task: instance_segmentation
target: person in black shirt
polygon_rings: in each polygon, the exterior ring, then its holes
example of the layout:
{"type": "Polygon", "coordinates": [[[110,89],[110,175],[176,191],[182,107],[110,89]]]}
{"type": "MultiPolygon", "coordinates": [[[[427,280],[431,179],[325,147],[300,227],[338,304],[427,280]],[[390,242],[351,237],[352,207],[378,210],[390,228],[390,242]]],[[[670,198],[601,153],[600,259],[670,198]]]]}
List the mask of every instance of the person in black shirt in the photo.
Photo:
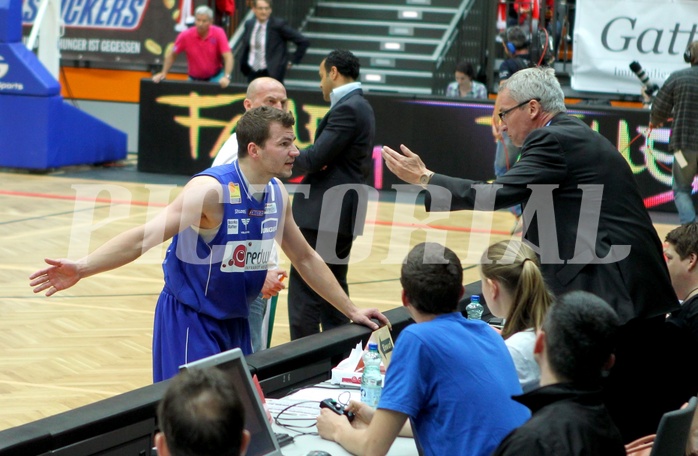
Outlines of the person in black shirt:
{"type": "Polygon", "coordinates": [[[602,373],[613,365],[615,358],[613,353],[616,337],[620,323],[615,311],[602,299],[588,292],[574,291],[561,296],[558,302],[551,307],[537,336],[534,353],[541,370],[541,387],[530,392],[513,398],[531,409],[532,415],[530,420],[510,433],[495,451],[494,456],[522,455],[553,456],[578,455],[624,456],[626,452],[621,435],[603,404],[601,389],[602,373]]]}
{"type": "Polygon", "coordinates": [[[681,225],[668,233],[665,239],[664,252],[673,288],[681,302],[681,307],[670,314],[665,323],[665,366],[664,370],[671,379],[669,386],[674,395],[674,406],[677,408],[698,392],[698,378],[695,374],[693,363],[698,357],[698,222],[681,225]]]}
{"type": "Polygon", "coordinates": [[[499,75],[500,83],[510,77],[519,70],[532,66],[529,48],[529,42],[523,29],[518,26],[507,28],[505,45],[506,49],[507,57],[500,66],[499,71],[499,75]]]}
{"type": "Polygon", "coordinates": [[[681,308],[671,313],[666,322],[684,329],[690,333],[695,343],[698,343],[698,223],[693,222],[680,226],[666,234],[664,252],[673,288],[682,303],[681,308]]]}

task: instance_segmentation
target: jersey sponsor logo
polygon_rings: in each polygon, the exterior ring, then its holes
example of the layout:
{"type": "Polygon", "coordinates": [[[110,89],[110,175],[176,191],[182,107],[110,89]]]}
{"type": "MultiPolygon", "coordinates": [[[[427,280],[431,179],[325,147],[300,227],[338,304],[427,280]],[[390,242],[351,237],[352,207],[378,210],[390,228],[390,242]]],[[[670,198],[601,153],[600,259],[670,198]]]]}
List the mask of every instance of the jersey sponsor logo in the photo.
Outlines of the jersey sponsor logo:
{"type": "Polygon", "coordinates": [[[243,229],[242,234],[247,234],[249,233],[248,226],[250,219],[248,218],[242,218],[241,221],[244,226],[244,231],[243,229]]]}
{"type": "Polygon", "coordinates": [[[237,207],[234,211],[234,214],[246,214],[247,212],[247,210],[245,209],[237,209],[237,207]]]}
{"type": "Polygon", "coordinates": [[[264,217],[265,211],[260,209],[249,209],[248,212],[248,216],[253,217],[264,217]]]}
{"type": "Polygon", "coordinates": [[[269,202],[271,203],[266,203],[265,208],[265,214],[273,214],[277,213],[277,207],[275,202],[269,202]]]}
{"type": "Polygon", "coordinates": [[[278,219],[276,218],[269,218],[265,220],[264,220],[261,225],[261,233],[263,234],[272,233],[276,233],[278,226],[278,219]]]}
{"type": "Polygon", "coordinates": [[[231,182],[228,184],[229,194],[229,204],[240,204],[242,201],[241,196],[241,192],[239,184],[231,182]]]}
{"type": "Polygon", "coordinates": [[[236,242],[230,242],[226,244],[224,256],[220,271],[230,273],[252,271],[259,271],[267,269],[274,241],[270,239],[268,240],[240,241],[236,242]]]}
{"type": "Polygon", "coordinates": [[[237,219],[228,219],[227,222],[227,234],[238,234],[239,226],[239,220],[237,219]]]}

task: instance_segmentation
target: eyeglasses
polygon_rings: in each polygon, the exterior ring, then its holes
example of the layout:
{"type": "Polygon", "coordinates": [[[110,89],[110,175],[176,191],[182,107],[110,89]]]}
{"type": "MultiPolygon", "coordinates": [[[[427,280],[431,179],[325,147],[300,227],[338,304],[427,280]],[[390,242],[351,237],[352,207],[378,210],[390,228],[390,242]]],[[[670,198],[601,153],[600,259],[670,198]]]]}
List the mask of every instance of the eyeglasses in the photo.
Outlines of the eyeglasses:
{"type": "Polygon", "coordinates": [[[507,115],[514,110],[520,108],[534,100],[540,102],[540,98],[532,98],[517,105],[509,109],[502,111],[498,113],[499,118],[503,121],[505,120],[505,116],[507,115]]]}

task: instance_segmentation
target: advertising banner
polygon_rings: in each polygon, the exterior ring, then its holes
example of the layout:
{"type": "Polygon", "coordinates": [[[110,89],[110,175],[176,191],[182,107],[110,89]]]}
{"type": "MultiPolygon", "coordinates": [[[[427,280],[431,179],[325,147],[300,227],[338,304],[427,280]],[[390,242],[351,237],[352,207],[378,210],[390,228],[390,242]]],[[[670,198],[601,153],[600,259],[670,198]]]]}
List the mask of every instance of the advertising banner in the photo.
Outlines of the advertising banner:
{"type": "MultiPolygon", "coordinates": [[[[156,84],[149,80],[142,80],[139,120],[138,170],[148,172],[192,175],[209,167],[219,149],[232,133],[239,118],[244,112],[245,86],[230,86],[223,91],[215,84],[191,82],[166,81],[156,84]]],[[[434,171],[485,179],[492,178],[495,145],[491,135],[492,104],[443,101],[411,97],[367,94],[366,98],[373,107],[376,120],[376,133],[372,157],[370,183],[376,188],[386,188],[401,182],[384,168],[380,152],[383,144],[396,148],[402,143],[426,156],[434,171]]],[[[297,148],[308,148],[312,143],[321,120],[329,110],[329,103],[324,100],[320,90],[296,90],[288,89],[289,107],[296,120],[294,131],[297,148]]]]}
{"type": "Polygon", "coordinates": [[[661,86],[671,72],[687,66],[682,57],[687,45],[698,38],[698,0],[613,0],[577,0],[574,30],[573,75],[571,81],[572,88],[579,91],[640,95],[642,83],[636,74],[628,68],[631,62],[637,62],[650,82],[661,86]]]}
{"type": "MultiPolygon", "coordinates": [[[[397,149],[402,143],[421,156],[430,170],[452,176],[484,181],[494,178],[493,165],[495,153],[495,143],[491,134],[492,103],[432,97],[423,97],[366,93],[366,97],[374,109],[376,121],[376,132],[369,184],[378,189],[390,189],[395,184],[403,184],[385,167],[380,152],[383,144],[397,149]]],[[[234,130],[237,121],[244,112],[245,87],[232,85],[223,91],[215,84],[191,82],[167,81],[156,84],[149,80],[141,80],[138,170],[148,172],[192,175],[209,167],[221,146],[234,130]]],[[[613,143],[628,163],[645,198],[646,208],[674,211],[671,183],[672,156],[667,150],[670,128],[648,129],[649,116],[647,110],[569,105],[569,114],[576,116],[613,143]]],[[[288,90],[289,108],[296,119],[295,132],[297,148],[302,149],[312,144],[319,123],[329,109],[329,103],[323,101],[320,90],[288,90]]]]}
{"type": "MultiPolygon", "coordinates": [[[[184,30],[184,17],[180,11],[191,11],[192,2],[188,0],[61,0],[61,18],[65,27],[65,32],[58,44],[62,59],[81,61],[121,63],[160,64],[166,52],[173,44],[179,30],[184,30]]],[[[24,0],[22,10],[23,35],[28,36],[38,11],[41,0],[24,0]]]]}

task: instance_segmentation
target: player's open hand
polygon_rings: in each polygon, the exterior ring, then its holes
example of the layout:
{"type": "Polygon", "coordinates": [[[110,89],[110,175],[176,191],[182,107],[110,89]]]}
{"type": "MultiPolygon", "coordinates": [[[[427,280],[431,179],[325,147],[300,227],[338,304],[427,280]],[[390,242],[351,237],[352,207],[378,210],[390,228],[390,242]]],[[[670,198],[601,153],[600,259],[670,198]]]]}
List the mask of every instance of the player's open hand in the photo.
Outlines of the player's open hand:
{"type": "Polygon", "coordinates": [[[44,259],[49,267],[35,272],[28,278],[31,280],[30,286],[35,287],[32,292],[39,293],[46,290],[45,296],[50,296],[54,294],[58,291],[66,289],[76,284],[81,279],[77,263],[64,259],[52,260],[54,259],[44,259]]]}

